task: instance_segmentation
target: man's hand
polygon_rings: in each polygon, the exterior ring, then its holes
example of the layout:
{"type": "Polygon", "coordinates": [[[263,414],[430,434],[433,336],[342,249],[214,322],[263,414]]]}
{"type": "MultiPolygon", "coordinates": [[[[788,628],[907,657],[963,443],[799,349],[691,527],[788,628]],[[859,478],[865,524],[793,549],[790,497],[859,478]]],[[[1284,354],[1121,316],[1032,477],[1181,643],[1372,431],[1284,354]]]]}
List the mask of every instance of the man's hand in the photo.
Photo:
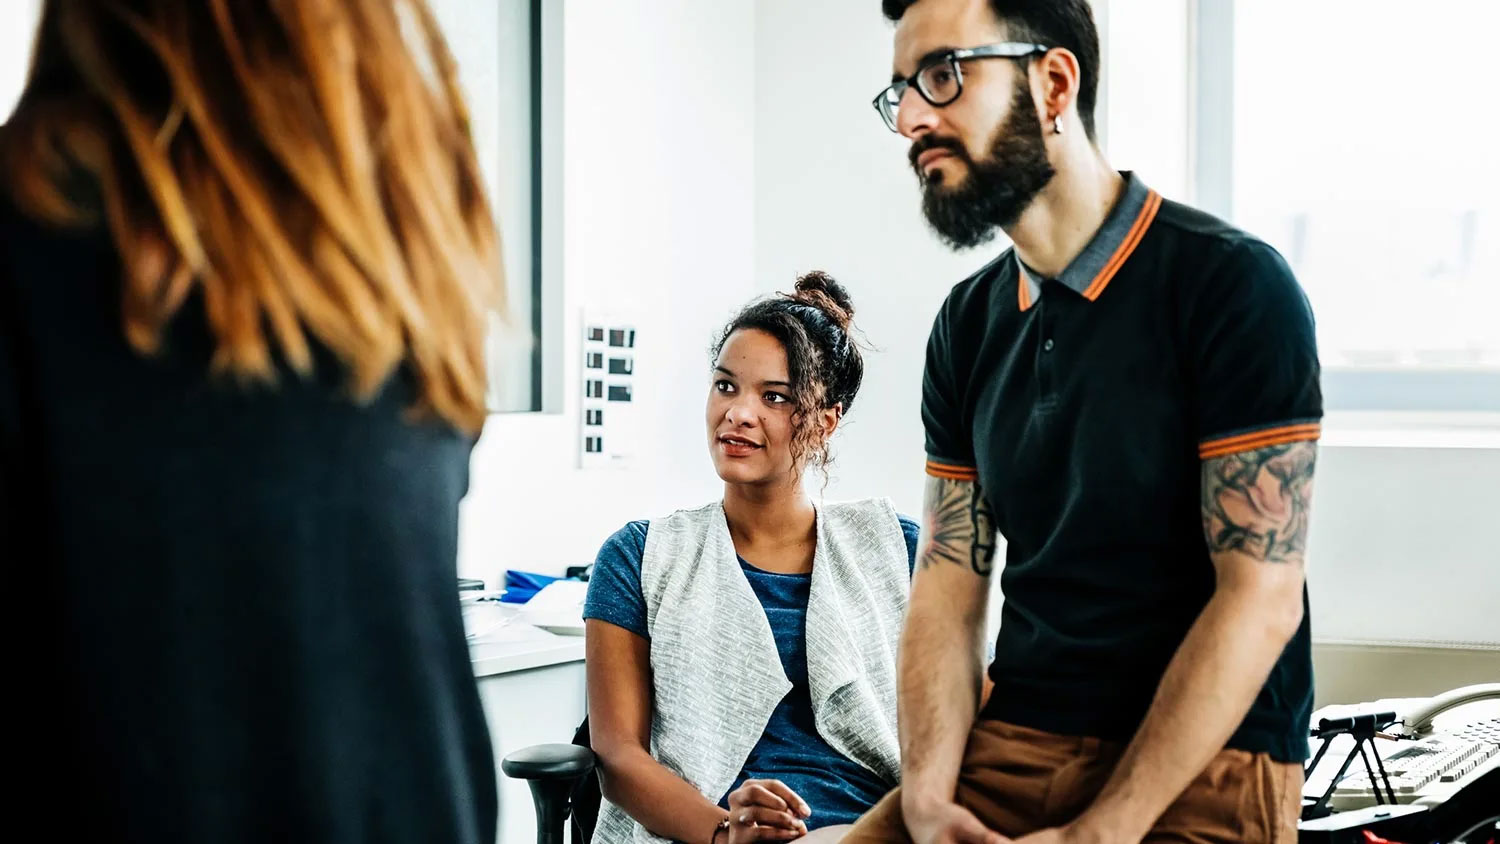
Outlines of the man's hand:
{"type": "Polygon", "coordinates": [[[1010,844],[1010,840],[987,828],[967,809],[951,802],[916,808],[902,807],[907,830],[916,844],[1010,844]]]}

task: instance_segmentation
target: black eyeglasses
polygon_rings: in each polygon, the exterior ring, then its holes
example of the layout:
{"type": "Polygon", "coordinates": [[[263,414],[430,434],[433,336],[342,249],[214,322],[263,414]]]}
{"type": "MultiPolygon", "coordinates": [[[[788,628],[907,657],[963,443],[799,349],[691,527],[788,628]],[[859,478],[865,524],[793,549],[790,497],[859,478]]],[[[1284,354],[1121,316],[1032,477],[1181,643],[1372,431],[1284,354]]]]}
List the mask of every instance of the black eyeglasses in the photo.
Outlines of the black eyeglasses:
{"type": "Polygon", "coordinates": [[[1016,42],[1004,42],[972,48],[951,50],[928,60],[910,77],[893,83],[873,99],[872,104],[891,131],[899,131],[897,122],[900,103],[908,88],[914,87],[926,102],[935,107],[942,107],[952,103],[961,95],[963,87],[961,62],[974,59],[995,58],[1019,59],[1046,53],[1050,48],[1040,44],[1016,42]]]}

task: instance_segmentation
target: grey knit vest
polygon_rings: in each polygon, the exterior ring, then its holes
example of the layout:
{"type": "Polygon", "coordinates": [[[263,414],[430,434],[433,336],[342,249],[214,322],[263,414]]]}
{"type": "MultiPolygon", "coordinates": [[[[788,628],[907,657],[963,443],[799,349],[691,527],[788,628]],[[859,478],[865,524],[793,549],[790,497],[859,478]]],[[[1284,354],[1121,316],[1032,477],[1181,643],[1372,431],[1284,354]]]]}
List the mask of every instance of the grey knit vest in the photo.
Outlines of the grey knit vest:
{"type": "MultiPolygon", "coordinates": [[[[785,676],[766,614],[739,565],[721,503],[651,521],[641,566],[654,686],[651,750],[655,759],[716,802],[734,782],[774,710],[792,686],[785,676]]],[[[909,557],[896,511],[887,498],[819,506],[811,587],[805,629],[809,684],[818,733],[837,751],[895,785],[900,777],[896,713],[896,658],[909,587],[909,557]]],[[[603,802],[593,840],[601,844],[658,844],[664,840],[652,835],[607,800],[603,802]]]]}

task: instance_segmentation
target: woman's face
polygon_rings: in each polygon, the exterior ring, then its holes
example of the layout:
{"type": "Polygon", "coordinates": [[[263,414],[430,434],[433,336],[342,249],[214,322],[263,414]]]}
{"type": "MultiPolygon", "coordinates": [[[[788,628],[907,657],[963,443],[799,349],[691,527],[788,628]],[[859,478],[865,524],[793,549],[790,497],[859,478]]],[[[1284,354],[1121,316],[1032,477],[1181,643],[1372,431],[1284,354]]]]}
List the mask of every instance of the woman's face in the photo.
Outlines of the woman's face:
{"type": "Polygon", "coordinates": [[[760,484],[784,479],[797,468],[792,456],[794,403],[785,350],[775,337],[759,329],[740,329],[729,336],[720,353],[711,381],[707,404],[707,423],[710,451],[718,476],[727,483],[760,484]]]}

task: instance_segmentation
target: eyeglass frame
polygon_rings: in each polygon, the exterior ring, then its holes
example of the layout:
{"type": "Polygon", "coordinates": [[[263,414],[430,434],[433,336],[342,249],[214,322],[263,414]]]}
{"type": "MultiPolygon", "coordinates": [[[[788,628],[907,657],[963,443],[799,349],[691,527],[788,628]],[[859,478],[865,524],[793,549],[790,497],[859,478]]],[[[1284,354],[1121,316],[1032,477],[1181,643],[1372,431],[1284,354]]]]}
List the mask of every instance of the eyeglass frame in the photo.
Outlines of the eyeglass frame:
{"type": "Polygon", "coordinates": [[[960,63],[967,60],[991,58],[1024,59],[1047,53],[1053,48],[1041,44],[1024,42],[1000,42],[976,47],[952,49],[930,58],[919,66],[911,76],[896,81],[880,91],[871,103],[890,131],[899,133],[895,113],[907,90],[915,88],[920,96],[932,107],[939,108],[952,104],[960,97],[963,91],[963,75],[960,63]],[[955,74],[956,90],[952,97],[940,102],[928,92],[920,81],[922,74],[933,67],[947,63],[955,74]],[[889,117],[881,104],[895,91],[892,112],[889,117]]]}

